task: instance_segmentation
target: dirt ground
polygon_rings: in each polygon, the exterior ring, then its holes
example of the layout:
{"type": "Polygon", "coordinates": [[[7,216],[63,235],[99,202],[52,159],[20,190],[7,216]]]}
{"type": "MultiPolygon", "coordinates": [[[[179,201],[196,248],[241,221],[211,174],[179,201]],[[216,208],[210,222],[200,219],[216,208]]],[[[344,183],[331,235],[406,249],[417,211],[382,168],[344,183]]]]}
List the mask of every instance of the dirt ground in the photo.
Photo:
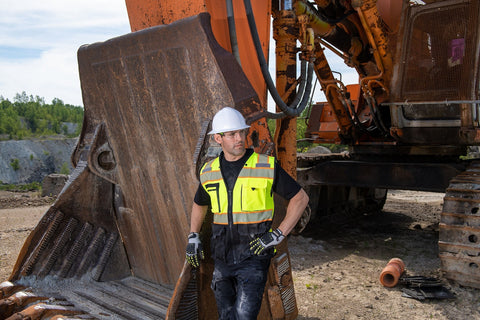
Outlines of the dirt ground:
{"type": "MultiPolygon", "coordinates": [[[[353,223],[338,228],[326,225],[315,231],[314,235],[292,236],[288,239],[299,315],[298,319],[308,320],[319,319],[335,320],[366,319],[407,319],[411,320],[436,319],[480,319],[480,290],[460,286],[444,278],[440,268],[437,245],[438,237],[438,225],[444,194],[406,191],[390,191],[383,212],[373,215],[368,215],[353,223]],[[443,285],[456,295],[454,299],[442,300],[429,299],[421,301],[402,296],[402,285],[391,288],[383,287],[379,282],[380,272],[392,257],[399,257],[405,262],[407,275],[433,277],[441,280],[443,285]]],[[[53,199],[40,197],[34,193],[18,193],[0,192],[0,282],[8,278],[25,239],[33,229],[53,199]]]]}
{"type": "Polygon", "coordinates": [[[10,274],[25,240],[54,200],[53,198],[47,197],[41,197],[38,192],[13,193],[13,192],[0,191],[0,282],[6,280],[10,274]]]}

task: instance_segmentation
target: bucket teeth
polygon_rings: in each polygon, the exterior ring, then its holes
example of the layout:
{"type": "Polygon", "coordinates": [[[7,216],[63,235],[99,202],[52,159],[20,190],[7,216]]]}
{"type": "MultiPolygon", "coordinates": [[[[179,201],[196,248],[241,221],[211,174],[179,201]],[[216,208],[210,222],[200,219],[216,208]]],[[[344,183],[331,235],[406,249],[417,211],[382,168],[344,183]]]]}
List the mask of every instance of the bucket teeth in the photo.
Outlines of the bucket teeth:
{"type": "Polygon", "coordinates": [[[20,285],[17,285],[9,281],[5,281],[1,283],[0,284],[0,299],[3,299],[21,290],[25,289],[25,287],[20,285]]]}
{"type": "MultiPolygon", "coordinates": [[[[83,314],[81,310],[76,309],[72,307],[59,305],[55,304],[42,303],[38,303],[30,306],[20,312],[14,314],[8,318],[8,320],[41,319],[69,319],[64,316],[73,316],[83,314]]],[[[81,319],[79,318],[72,318],[75,319],[81,319]]]]}
{"type": "Polygon", "coordinates": [[[15,293],[10,296],[0,300],[0,315],[3,315],[4,317],[8,317],[18,311],[23,309],[27,306],[38,301],[46,300],[46,297],[38,296],[31,292],[26,290],[22,290],[15,293]]]}

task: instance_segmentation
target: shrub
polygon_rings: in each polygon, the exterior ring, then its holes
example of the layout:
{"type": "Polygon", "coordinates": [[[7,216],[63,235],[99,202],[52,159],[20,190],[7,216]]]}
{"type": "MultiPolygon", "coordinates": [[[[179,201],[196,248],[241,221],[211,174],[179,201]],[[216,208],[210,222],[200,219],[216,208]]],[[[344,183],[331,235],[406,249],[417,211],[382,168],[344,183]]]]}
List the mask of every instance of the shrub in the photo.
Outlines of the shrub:
{"type": "Polygon", "coordinates": [[[12,191],[16,192],[21,191],[37,191],[41,190],[41,184],[38,182],[34,182],[26,184],[21,184],[17,185],[13,184],[4,184],[0,182],[0,190],[7,191],[12,191]]]}
{"type": "Polygon", "coordinates": [[[20,159],[15,159],[17,158],[13,159],[12,159],[10,163],[11,167],[16,171],[20,169],[19,160],[20,159]]]}
{"type": "Polygon", "coordinates": [[[60,174],[64,174],[66,175],[70,174],[70,170],[69,169],[67,161],[66,163],[65,161],[62,165],[61,169],[60,170],[60,174]]]}

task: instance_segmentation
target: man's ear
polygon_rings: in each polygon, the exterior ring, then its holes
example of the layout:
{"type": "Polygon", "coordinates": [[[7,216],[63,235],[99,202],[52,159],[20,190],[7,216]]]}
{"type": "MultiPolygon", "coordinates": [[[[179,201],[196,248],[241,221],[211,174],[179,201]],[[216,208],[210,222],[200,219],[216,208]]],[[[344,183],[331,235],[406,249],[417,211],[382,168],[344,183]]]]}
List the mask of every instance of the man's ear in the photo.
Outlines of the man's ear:
{"type": "Polygon", "coordinates": [[[214,138],[215,142],[216,142],[220,145],[222,141],[221,136],[220,134],[214,134],[214,138]]]}

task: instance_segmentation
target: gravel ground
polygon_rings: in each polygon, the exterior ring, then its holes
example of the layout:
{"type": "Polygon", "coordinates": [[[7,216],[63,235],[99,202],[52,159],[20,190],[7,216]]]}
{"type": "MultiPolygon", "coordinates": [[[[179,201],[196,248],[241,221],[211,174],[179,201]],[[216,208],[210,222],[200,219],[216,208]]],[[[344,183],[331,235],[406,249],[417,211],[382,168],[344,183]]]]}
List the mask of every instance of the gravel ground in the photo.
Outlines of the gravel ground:
{"type": "Polygon", "coordinates": [[[460,286],[444,278],[440,268],[437,245],[438,237],[438,224],[442,208],[444,194],[406,191],[390,191],[383,212],[373,215],[368,215],[349,225],[333,228],[327,225],[311,234],[289,238],[289,243],[297,301],[299,309],[299,319],[408,319],[412,320],[435,319],[480,319],[480,290],[460,286]],[[380,273],[390,259],[395,257],[401,258],[406,266],[406,275],[433,277],[441,281],[445,288],[455,294],[455,298],[442,300],[432,299],[421,301],[402,296],[402,284],[392,288],[383,287],[379,281],[380,273]]]}
{"type": "MultiPolygon", "coordinates": [[[[338,227],[326,225],[300,236],[292,236],[288,239],[299,314],[298,319],[339,319],[407,319],[411,320],[436,319],[443,320],[480,319],[480,290],[460,286],[444,278],[440,268],[437,245],[438,237],[438,223],[442,207],[443,194],[405,191],[390,191],[383,212],[373,215],[366,215],[354,223],[338,227]],[[391,288],[383,287],[379,281],[379,275],[386,263],[393,257],[401,258],[405,262],[407,275],[436,277],[445,287],[455,294],[455,299],[441,300],[428,299],[421,301],[402,296],[402,285],[391,288]]],[[[8,278],[25,239],[54,199],[40,197],[34,193],[16,193],[0,192],[0,282],[8,278]]]]}

